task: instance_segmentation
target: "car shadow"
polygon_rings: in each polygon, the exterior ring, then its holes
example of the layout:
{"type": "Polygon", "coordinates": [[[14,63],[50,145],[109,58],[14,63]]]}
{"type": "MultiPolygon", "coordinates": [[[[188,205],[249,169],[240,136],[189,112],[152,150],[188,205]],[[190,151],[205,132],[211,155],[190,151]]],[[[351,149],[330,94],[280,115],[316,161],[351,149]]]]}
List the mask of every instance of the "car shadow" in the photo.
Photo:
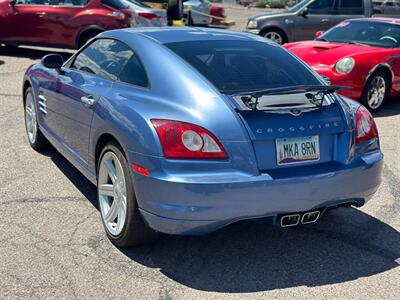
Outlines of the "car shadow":
{"type": "Polygon", "coordinates": [[[400,99],[398,98],[392,98],[387,101],[386,101],[383,108],[378,112],[374,114],[375,119],[376,118],[392,116],[400,114],[400,99]]]}
{"type": "Polygon", "coordinates": [[[98,210],[97,192],[95,186],[85,177],[65,158],[54,148],[50,145],[49,149],[39,152],[43,155],[49,157],[52,161],[58,168],[74,185],[90,202],[98,210]]]}
{"type": "MultiPolygon", "coordinates": [[[[12,48],[0,46],[0,56],[13,57],[24,58],[28,58],[34,60],[40,59],[44,56],[48,54],[59,54],[63,56],[64,60],[67,60],[74,52],[71,50],[56,49],[48,48],[38,48],[18,47],[12,48]]],[[[4,65],[4,60],[3,63],[4,65]]]]}
{"type": "MultiPolygon", "coordinates": [[[[398,267],[400,254],[400,233],[389,225],[355,208],[340,208],[326,213],[318,223],[287,229],[246,221],[239,222],[205,236],[190,237],[180,236],[164,236],[157,243],[137,248],[118,249],[125,255],[135,262],[147,267],[156,269],[169,278],[183,285],[197,290],[230,293],[246,293],[302,286],[312,287],[345,282],[378,274],[398,267]]],[[[97,208],[96,191],[94,186],[86,179],[67,160],[54,150],[44,152],[93,205],[97,208]]]]}

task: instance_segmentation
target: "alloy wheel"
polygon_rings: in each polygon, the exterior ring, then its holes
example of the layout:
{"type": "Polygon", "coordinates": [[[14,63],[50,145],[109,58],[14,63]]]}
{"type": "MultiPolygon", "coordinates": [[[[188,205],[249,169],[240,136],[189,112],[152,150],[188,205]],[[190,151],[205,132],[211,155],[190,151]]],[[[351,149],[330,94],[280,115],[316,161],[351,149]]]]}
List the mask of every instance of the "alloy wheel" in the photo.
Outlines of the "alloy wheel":
{"type": "Polygon", "coordinates": [[[109,151],[104,154],[99,167],[98,184],[98,196],[101,214],[102,219],[108,232],[114,236],[118,236],[122,231],[126,222],[127,208],[127,191],[125,177],[121,163],[117,157],[113,152],[109,151]]]}
{"type": "Polygon", "coordinates": [[[283,39],[281,35],[279,33],[272,31],[268,32],[267,31],[264,35],[264,37],[269,39],[281,45],[283,43],[283,39]]]}
{"type": "Polygon", "coordinates": [[[370,108],[375,109],[379,108],[382,104],[386,95],[386,83],[385,79],[381,76],[376,76],[371,82],[369,87],[367,99],[368,99],[368,104],[370,108]]]}
{"type": "Polygon", "coordinates": [[[32,93],[28,92],[26,96],[25,111],[25,121],[26,129],[29,141],[32,144],[34,144],[36,140],[37,136],[37,123],[36,110],[32,93]]]}

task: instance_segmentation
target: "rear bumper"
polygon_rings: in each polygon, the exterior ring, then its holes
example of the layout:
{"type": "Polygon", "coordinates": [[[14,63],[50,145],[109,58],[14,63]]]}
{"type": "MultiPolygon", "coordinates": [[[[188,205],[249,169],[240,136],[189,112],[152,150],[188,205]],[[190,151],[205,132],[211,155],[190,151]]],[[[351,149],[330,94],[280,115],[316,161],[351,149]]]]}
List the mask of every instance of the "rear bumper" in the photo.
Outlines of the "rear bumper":
{"type": "Polygon", "coordinates": [[[279,214],[298,212],[333,206],[349,202],[356,203],[360,206],[369,200],[380,186],[383,156],[379,151],[366,155],[350,167],[317,175],[279,179],[274,179],[267,175],[255,176],[235,174],[195,178],[183,178],[175,176],[167,176],[162,178],[146,177],[137,174],[133,174],[137,199],[143,217],[150,227],[161,232],[171,234],[205,234],[239,220],[269,217],[275,217],[279,214]]]}

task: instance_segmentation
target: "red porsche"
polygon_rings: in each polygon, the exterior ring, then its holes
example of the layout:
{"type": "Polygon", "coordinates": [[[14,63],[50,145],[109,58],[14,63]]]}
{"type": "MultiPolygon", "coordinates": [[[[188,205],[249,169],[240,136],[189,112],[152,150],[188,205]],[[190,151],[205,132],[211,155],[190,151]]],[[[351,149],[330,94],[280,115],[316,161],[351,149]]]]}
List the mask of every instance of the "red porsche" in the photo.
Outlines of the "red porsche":
{"type": "Polygon", "coordinates": [[[342,22],[325,33],[317,33],[317,38],[313,41],[298,42],[283,45],[309,65],[330,84],[351,87],[338,93],[353,99],[358,100],[372,112],[378,111],[383,105],[386,99],[392,97],[400,95],[400,19],[378,18],[354,19],[342,22]]]}

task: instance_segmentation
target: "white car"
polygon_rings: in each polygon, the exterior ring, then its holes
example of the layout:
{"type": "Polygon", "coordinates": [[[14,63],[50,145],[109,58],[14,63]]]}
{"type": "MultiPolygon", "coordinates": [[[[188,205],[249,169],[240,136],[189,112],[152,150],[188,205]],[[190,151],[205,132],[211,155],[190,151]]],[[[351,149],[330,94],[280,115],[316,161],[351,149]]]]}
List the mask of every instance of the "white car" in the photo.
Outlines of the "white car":
{"type": "Polygon", "coordinates": [[[153,27],[166,26],[168,25],[167,14],[166,10],[157,8],[150,7],[150,6],[140,1],[136,0],[121,0],[125,2],[136,14],[136,20],[137,26],[142,27],[153,27]]]}
{"type": "Polygon", "coordinates": [[[207,0],[188,0],[183,3],[184,7],[184,19],[185,17],[187,21],[189,24],[188,14],[189,6],[191,6],[192,10],[192,15],[191,13],[192,22],[190,22],[194,25],[208,25],[212,23],[212,16],[211,18],[210,13],[211,3],[207,0]]]}

